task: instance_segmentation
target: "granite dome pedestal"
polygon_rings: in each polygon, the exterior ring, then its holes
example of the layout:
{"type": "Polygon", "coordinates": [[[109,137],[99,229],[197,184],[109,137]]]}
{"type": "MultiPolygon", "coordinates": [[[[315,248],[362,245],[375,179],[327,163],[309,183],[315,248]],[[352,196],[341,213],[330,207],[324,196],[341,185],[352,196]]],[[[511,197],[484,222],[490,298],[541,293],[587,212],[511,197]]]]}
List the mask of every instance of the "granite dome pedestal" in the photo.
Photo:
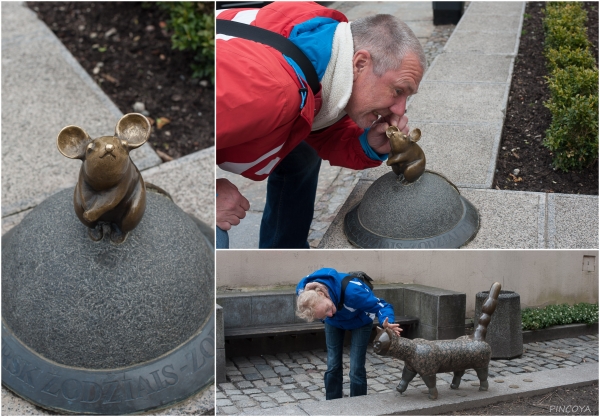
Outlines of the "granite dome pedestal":
{"type": "Polygon", "coordinates": [[[387,173],[374,182],[366,192],[361,202],[350,210],[344,219],[344,231],[348,239],[352,244],[361,248],[459,248],[473,239],[479,228],[479,216],[475,207],[459,193],[458,189],[443,176],[431,171],[426,171],[419,179],[412,183],[403,182],[394,172],[387,173]]]}
{"type": "Polygon", "coordinates": [[[12,391],[38,405],[52,410],[91,414],[124,414],[164,407],[183,400],[199,391],[214,380],[214,251],[209,240],[195,221],[172,202],[168,196],[148,188],[145,214],[137,228],[129,233],[124,243],[116,244],[107,236],[96,242],[90,239],[87,229],[76,217],[73,207],[73,187],[53,195],[37,207],[2,238],[2,383],[12,391]]]}

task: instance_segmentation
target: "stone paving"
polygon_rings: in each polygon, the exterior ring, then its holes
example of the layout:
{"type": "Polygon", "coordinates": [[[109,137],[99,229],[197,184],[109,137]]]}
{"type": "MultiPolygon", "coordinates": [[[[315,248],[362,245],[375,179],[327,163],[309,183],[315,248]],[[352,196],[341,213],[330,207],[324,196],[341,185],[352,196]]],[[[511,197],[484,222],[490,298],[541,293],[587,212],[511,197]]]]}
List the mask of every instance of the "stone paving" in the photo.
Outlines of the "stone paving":
{"type": "MultiPolygon", "coordinates": [[[[326,367],[326,351],[312,350],[272,355],[228,358],[226,364],[228,382],[217,385],[216,402],[217,414],[237,415],[282,406],[290,406],[310,402],[325,401],[325,392],[323,377],[326,367]]],[[[509,360],[491,360],[489,371],[489,379],[491,383],[501,384],[505,381],[501,378],[516,374],[526,374],[550,369],[569,368],[585,363],[598,363],[598,334],[525,344],[523,356],[509,360]]],[[[368,394],[379,394],[393,391],[400,380],[403,367],[403,361],[375,355],[369,345],[366,358],[368,394]]],[[[344,366],[344,397],[349,396],[349,349],[345,347],[343,356],[344,366]]],[[[437,374],[437,386],[443,390],[452,382],[452,373],[437,374]]],[[[468,370],[462,378],[462,384],[479,384],[476,374],[473,370],[468,370]]],[[[416,376],[407,389],[425,390],[426,387],[420,377],[416,376]]]]}

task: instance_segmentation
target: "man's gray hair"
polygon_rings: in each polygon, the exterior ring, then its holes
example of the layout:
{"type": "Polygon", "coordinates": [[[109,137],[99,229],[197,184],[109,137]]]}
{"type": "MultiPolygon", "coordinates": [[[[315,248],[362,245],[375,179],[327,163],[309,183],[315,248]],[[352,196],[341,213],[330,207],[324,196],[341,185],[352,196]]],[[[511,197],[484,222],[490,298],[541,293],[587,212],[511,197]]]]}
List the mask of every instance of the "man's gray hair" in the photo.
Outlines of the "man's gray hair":
{"type": "Polygon", "coordinates": [[[389,14],[379,14],[372,16],[361,18],[351,22],[350,27],[352,33],[354,45],[354,52],[363,49],[367,50],[371,55],[375,75],[380,76],[390,70],[397,70],[405,56],[409,53],[414,53],[417,57],[424,73],[427,68],[427,60],[421,44],[413,32],[404,22],[389,14]]]}

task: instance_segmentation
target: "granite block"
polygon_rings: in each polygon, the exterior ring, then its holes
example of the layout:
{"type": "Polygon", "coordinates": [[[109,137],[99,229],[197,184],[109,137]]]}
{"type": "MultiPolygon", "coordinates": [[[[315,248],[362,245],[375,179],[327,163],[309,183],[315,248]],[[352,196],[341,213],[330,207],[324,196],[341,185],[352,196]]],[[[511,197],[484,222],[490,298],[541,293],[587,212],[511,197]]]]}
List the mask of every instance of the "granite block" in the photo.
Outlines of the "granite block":
{"type": "Polygon", "coordinates": [[[223,309],[223,318],[224,328],[235,328],[249,325],[248,321],[251,316],[252,306],[252,299],[249,297],[220,297],[216,300],[223,309]]]}
{"type": "Polygon", "coordinates": [[[375,286],[374,293],[377,297],[381,298],[393,306],[395,315],[398,316],[406,315],[404,312],[404,292],[402,287],[396,286],[392,288],[387,288],[384,286],[375,286]]]}
{"type": "MultiPolygon", "coordinates": [[[[518,49],[518,34],[516,31],[488,32],[479,31],[477,32],[455,31],[446,44],[444,51],[448,53],[458,52],[463,53],[496,54],[504,54],[516,56],[518,49]]],[[[490,16],[488,21],[492,24],[495,16],[490,16]]]]}
{"type": "Polygon", "coordinates": [[[295,298],[293,294],[284,295],[280,294],[277,295],[261,295],[252,297],[252,315],[249,325],[254,326],[262,326],[272,324],[291,324],[295,322],[295,317],[294,313],[295,307],[295,298]]]}
{"type": "Polygon", "coordinates": [[[461,188],[459,192],[476,207],[480,215],[480,228],[474,239],[464,247],[472,249],[484,248],[489,249],[497,248],[516,249],[532,249],[545,247],[545,204],[546,195],[542,193],[461,188]]]}
{"type": "Polygon", "coordinates": [[[225,347],[224,329],[223,308],[218,304],[216,304],[216,325],[215,329],[216,337],[216,349],[224,349],[225,347]]]}
{"type": "Polygon", "coordinates": [[[225,367],[226,359],[226,353],[225,348],[216,348],[216,381],[218,384],[227,382],[226,371],[226,365],[225,367]]]}
{"type": "Polygon", "coordinates": [[[445,53],[438,56],[428,71],[426,81],[439,81],[456,83],[460,82],[473,83],[477,82],[494,83],[510,83],[511,77],[511,69],[513,57],[510,55],[486,55],[471,53],[467,54],[457,53],[445,53]]]}
{"type": "Polygon", "coordinates": [[[447,328],[456,328],[454,327],[462,328],[462,334],[464,334],[464,329],[466,305],[466,293],[450,293],[450,294],[439,296],[438,301],[438,327],[447,328]]]}
{"type": "Polygon", "coordinates": [[[508,1],[500,2],[471,2],[469,7],[463,18],[469,20],[478,18],[480,16],[472,16],[475,15],[503,15],[507,16],[522,15],[524,8],[524,2],[517,2],[508,1]]]}
{"type": "Polygon", "coordinates": [[[501,32],[512,34],[517,33],[521,25],[521,16],[517,14],[510,14],[506,15],[502,14],[479,14],[476,16],[469,16],[460,22],[454,30],[462,32],[466,31],[475,32],[486,32],[503,33],[501,32]]]}
{"type": "Polygon", "coordinates": [[[508,89],[506,84],[460,83],[425,81],[419,86],[419,93],[415,95],[410,107],[411,125],[416,126],[424,122],[435,122],[459,124],[463,123],[474,124],[495,124],[503,122],[507,99],[508,89]]]}
{"type": "Polygon", "coordinates": [[[190,154],[141,172],[144,180],[154,184],[169,192],[176,204],[186,212],[193,215],[213,228],[215,227],[215,196],[214,169],[215,147],[212,147],[190,154]]]}
{"type": "Polygon", "coordinates": [[[569,195],[565,194],[548,194],[548,238],[547,247],[553,249],[596,249],[599,247],[598,236],[599,225],[598,224],[598,196],[569,195]]]}

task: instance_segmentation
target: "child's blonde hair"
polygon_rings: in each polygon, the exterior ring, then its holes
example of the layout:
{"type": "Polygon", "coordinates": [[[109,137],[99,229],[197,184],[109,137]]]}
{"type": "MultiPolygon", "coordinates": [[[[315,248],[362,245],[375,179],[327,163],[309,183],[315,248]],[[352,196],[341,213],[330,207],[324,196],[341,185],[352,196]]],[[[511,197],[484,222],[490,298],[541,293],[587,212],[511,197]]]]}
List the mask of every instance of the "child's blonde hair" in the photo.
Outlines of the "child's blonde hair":
{"type": "Polygon", "coordinates": [[[330,299],[326,285],[314,282],[309,284],[305,288],[309,288],[311,289],[306,289],[298,296],[297,302],[296,315],[300,318],[309,322],[314,321],[314,309],[322,299],[321,294],[330,299]]]}

